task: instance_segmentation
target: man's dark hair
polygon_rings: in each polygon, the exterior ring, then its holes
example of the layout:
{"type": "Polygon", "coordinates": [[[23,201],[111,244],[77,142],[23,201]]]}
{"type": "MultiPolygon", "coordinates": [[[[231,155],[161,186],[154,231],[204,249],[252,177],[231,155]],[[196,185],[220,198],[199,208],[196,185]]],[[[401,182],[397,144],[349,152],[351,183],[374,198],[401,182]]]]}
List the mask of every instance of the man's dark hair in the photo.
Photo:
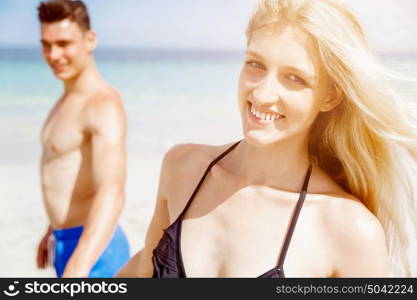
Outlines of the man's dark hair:
{"type": "Polygon", "coordinates": [[[88,13],[86,5],[82,1],[62,0],[48,0],[50,1],[41,2],[38,8],[38,15],[40,23],[48,23],[57,22],[68,18],[72,21],[76,22],[83,31],[87,31],[90,30],[90,22],[88,13]]]}

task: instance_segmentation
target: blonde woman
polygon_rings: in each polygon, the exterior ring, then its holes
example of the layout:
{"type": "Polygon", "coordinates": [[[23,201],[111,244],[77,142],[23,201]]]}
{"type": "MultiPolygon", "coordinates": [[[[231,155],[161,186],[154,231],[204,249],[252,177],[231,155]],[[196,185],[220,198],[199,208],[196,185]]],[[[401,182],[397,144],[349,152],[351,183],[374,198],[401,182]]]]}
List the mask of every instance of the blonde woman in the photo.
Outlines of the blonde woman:
{"type": "Polygon", "coordinates": [[[162,166],[156,209],[148,231],[144,248],[125,268],[119,276],[189,277],[376,277],[417,275],[416,190],[417,166],[416,128],[408,113],[408,108],[392,91],[380,68],[371,55],[361,26],[349,9],[337,1],[327,0],[262,0],[250,21],[247,31],[247,52],[239,80],[238,97],[244,137],[242,141],[224,146],[192,145],[178,145],[167,153],[162,166]]]}

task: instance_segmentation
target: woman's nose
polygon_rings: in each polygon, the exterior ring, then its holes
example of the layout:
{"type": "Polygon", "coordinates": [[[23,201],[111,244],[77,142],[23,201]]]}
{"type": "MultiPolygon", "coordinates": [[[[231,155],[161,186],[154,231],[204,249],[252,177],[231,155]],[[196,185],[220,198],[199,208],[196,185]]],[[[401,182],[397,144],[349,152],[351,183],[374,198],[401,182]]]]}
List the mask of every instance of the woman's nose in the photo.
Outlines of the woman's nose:
{"type": "Polygon", "coordinates": [[[274,104],[275,103],[279,100],[280,94],[279,92],[280,88],[279,83],[276,77],[274,76],[266,76],[253,91],[253,99],[259,107],[260,106],[265,105],[265,106],[274,104]]]}

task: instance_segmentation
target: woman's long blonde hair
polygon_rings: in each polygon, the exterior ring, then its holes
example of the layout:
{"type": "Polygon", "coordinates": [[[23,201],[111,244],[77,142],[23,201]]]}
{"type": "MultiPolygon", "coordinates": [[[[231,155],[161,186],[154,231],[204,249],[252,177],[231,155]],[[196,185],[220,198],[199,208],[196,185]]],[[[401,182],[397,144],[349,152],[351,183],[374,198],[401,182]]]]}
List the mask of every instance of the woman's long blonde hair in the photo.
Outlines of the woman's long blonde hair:
{"type": "Polygon", "coordinates": [[[364,32],[356,17],[344,4],[334,0],[261,0],[257,9],[250,20],[247,32],[248,43],[253,32],[264,25],[283,20],[299,27],[311,37],[318,51],[321,64],[332,80],[336,95],[341,98],[340,104],[330,112],[320,114],[313,126],[309,153],[317,157],[319,165],[346,190],[361,200],[372,213],[377,216],[385,231],[391,263],[391,276],[417,277],[417,126],[410,109],[410,105],[393,92],[388,81],[389,78],[368,47],[364,32]]]}

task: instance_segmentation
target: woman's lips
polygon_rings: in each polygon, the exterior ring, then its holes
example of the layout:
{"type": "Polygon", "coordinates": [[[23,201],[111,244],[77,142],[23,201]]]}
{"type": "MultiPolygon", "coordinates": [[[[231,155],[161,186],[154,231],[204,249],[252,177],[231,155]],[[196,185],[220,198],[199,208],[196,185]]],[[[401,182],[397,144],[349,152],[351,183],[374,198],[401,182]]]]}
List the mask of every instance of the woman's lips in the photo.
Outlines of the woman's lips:
{"type": "Polygon", "coordinates": [[[285,116],[281,114],[275,112],[261,111],[256,108],[253,104],[249,102],[247,111],[248,111],[249,118],[256,123],[263,124],[272,123],[276,122],[285,118],[285,116]]]}

